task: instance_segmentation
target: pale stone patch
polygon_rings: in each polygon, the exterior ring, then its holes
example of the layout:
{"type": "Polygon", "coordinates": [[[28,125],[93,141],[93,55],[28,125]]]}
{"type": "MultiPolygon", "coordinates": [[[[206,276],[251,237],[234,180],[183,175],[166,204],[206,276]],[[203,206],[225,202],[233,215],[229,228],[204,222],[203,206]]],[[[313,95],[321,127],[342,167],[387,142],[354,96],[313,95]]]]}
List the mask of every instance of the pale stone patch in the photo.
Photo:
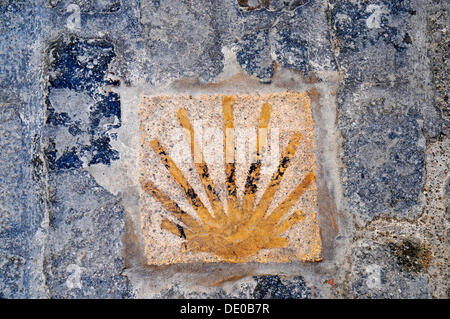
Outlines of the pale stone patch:
{"type": "MultiPolygon", "coordinates": [[[[141,179],[151,181],[190,215],[198,219],[194,210],[187,201],[186,196],[149,145],[150,140],[158,139],[194,189],[205,206],[212,212],[211,206],[192,161],[188,141],[184,138],[176,114],[178,109],[185,108],[194,127],[197,142],[202,146],[204,157],[218,194],[226,209],[225,164],[225,157],[223,153],[223,130],[222,95],[199,95],[194,97],[190,96],[155,96],[143,97],[139,112],[141,147],[139,165],[141,179]]],[[[253,95],[235,95],[234,114],[235,135],[240,131],[256,131],[261,108],[264,103],[273,105],[267,134],[268,138],[268,147],[262,157],[263,164],[256,199],[257,204],[278,166],[279,159],[293,133],[298,130],[303,136],[299,146],[268,209],[269,215],[302,180],[308,172],[315,171],[316,166],[314,153],[315,147],[313,120],[311,113],[311,102],[308,93],[284,93],[253,95]]],[[[163,218],[177,221],[161,204],[143,190],[141,190],[140,202],[141,224],[145,255],[148,263],[157,265],[179,263],[206,262],[221,262],[219,257],[209,253],[194,253],[183,249],[183,239],[161,228],[163,218]]],[[[314,181],[288,212],[283,220],[295,211],[301,210],[307,217],[283,234],[289,240],[286,248],[262,249],[247,261],[264,262],[286,262],[294,260],[309,261],[321,260],[321,242],[317,217],[317,187],[314,181]]],[[[241,139],[236,135],[236,180],[238,200],[242,201],[246,178],[250,166],[249,155],[242,155],[257,143],[251,135],[241,139]]]]}

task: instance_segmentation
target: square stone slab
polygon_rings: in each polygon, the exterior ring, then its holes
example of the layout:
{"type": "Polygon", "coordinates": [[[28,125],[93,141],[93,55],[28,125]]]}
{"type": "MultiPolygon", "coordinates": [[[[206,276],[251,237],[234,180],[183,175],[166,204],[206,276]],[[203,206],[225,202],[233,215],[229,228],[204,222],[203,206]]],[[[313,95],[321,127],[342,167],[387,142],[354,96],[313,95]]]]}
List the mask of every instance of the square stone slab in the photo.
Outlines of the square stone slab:
{"type": "Polygon", "coordinates": [[[140,164],[140,182],[142,189],[140,200],[141,222],[145,253],[148,264],[155,265],[201,262],[259,262],[320,261],[322,248],[317,217],[317,188],[315,180],[314,132],[310,98],[307,92],[301,93],[284,92],[271,94],[249,95],[143,96],[139,112],[141,139],[140,164]]]}

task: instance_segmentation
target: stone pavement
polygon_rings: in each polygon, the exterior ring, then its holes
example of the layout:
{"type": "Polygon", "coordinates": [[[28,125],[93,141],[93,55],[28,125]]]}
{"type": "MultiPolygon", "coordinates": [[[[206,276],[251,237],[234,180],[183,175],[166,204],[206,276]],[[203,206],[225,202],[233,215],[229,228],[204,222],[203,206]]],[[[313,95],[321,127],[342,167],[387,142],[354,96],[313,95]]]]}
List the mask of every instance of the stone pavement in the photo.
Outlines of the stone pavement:
{"type": "Polygon", "coordinates": [[[219,0],[103,0],[0,0],[0,298],[236,298],[448,298],[448,219],[450,199],[450,110],[448,105],[449,3],[437,0],[219,0]]]}

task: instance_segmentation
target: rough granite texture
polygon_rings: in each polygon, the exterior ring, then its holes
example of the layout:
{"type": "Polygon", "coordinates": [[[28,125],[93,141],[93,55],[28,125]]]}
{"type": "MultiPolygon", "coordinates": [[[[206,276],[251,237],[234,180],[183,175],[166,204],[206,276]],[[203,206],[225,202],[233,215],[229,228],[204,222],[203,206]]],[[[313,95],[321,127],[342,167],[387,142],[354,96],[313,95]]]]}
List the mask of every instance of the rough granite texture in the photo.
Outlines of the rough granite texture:
{"type": "Polygon", "coordinates": [[[449,63],[449,2],[436,0],[247,0],[104,0],[0,0],[0,298],[183,298],[448,298],[448,237],[450,205],[450,164],[448,83],[449,63]],[[220,263],[209,268],[198,264],[163,269],[143,266],[127,233],[135,220],[123,192],[112,192],[90,173],[90,169],[112,169],[130,154],[118,146],[118,131],[131,120],[124,119],[126,100],[119,92],[132,91],[156,94],[181,81],[207,86],[228,79],[229,65],[235,65],[237,71],[266,86],[288,69],[307,86],[324,88],[318,96],[318,108],[313,115],[317,131],[324,128],[337,150],[335,158],[330,152],[318,157],[319,165],[336,162],[336,179],[326,173],[318,176],[328,195],[322,205],[336,211],[324,236],[325,255],[323,262],[311,264],[229,265],[220,263]],[[324,101],[330,101],[334,114],[325,114],[324,101]]]}

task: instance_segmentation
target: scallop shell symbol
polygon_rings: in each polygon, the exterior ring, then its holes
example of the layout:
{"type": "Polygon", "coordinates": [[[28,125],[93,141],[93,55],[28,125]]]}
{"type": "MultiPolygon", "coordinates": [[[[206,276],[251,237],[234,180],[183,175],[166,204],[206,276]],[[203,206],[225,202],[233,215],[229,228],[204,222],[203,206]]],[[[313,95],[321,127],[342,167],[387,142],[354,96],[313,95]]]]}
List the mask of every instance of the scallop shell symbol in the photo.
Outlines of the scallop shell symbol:
{"type": "Polygon", "coordinates": [[[251,164],[246,180],[242,205],[237,200],[234,152],[235,145],[234,134],[234,123],[233,112],[234,100],[233,96],[223,96],[222,101],[224,124],[224,153],[226,160],[225,166],[227,206],[227,212],[218,195],[199,146],[195,140],[195,134],[186,109],[180,108],[177,113],[179,124],[185,131],[190,143],[192,159],[214,213],[211,214],[170,156],[163,145],[157,138],[150,141],[150,146],[159,157],[173,179],[183,190],[190,204],[201,220],[196,219],[181,209],[176,202],[163,192],[157,188],[151,180],[141,180],[143,189],[161,203],[163,207],[175,217],[177,223],[164,218],[160,226],[165,230],[184,239],[184,247],[193,252],[204,252],[212,254],[226,262],[244,262],[262,249],[283,248],[288,245],[288,239],[281,235],[305,218],[305,214],[300,211],[296,211],[287,218],[283,218],[289,210],[315,180],[315,174],[312,170],[306,174],[294,190],[268,215],[266,213],[288,167],[302,139],[301,132],[293,132],[289,142],[281,156],[277,170],[273,174],[270,181],[259,202],[255,204],[255,200],[262,164],[261,155],[267,141],[266,135],[272,107],[269,103],[264,103],[260,115],[257,133],[256,154],[256,161],[251,164]],[[200,154],[200,160],[194,159],[195,154],[200,154]]]}

